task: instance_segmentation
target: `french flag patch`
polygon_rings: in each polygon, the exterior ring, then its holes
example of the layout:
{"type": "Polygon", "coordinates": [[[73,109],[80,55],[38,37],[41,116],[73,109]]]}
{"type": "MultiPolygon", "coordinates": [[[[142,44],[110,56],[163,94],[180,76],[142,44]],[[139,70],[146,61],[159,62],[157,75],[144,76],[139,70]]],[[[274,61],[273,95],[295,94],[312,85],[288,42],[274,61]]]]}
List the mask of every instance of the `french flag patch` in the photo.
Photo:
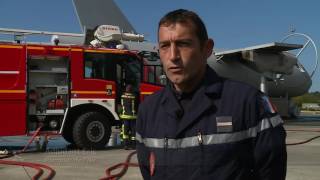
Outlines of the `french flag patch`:
{"type": "Polygon", "coordinates": [[[270,97],[264,96],[262,96],[263,104],[264,107],[266,111],[267,111],[273,114],[274,113],[278,112],[277,111],[276,107],[272,104],[269,98],[270,97]]]}

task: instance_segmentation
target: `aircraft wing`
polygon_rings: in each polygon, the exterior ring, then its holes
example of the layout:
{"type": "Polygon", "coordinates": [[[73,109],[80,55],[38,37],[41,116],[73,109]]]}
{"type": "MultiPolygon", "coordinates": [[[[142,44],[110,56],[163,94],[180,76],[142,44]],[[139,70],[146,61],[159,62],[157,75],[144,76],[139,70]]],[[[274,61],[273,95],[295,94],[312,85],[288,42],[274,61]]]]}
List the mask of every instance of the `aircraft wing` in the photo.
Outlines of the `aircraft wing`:
{"type": "Polygon", "coordinates": [[[249,47],[238,49],[224,51],[218,52],[215,53],[216,56],[235,56],[247,51],[252,51],[264,53],[274,53],[279,52],[292,50],[297,49],[299,49],[303,47],[303,45],[297,44],[292,44],[276,42],[272,42],[272,43],[263,44],[249,47]]]}
{"type": "Polygon", "coordinates": [[[238,49],[225,51],[214,53],[217,59],[225,61],[238,61],[242,62],[252,69],[260,73],[271,72],[281,74],[288,74],[292,73],[293,67],[297,62],[297,58],[292,54],[285,52],[290,50],[299,49],[303,47],[303,45],[295,44],[290,44],[284,43],[274,42],[270,43],[238,49]]]}

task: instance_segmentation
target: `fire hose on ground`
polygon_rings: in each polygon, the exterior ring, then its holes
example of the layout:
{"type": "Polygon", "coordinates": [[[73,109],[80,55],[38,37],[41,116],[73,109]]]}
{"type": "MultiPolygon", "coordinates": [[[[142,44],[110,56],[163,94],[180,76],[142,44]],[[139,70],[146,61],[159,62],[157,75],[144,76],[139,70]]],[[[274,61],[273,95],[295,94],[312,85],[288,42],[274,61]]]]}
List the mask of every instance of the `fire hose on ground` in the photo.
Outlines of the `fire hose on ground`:
{"type": "MultiPolygon", "coordinates": [[[[35,180],[39,179],[43,174],[43,170],[42,168],[49,170],[49,174],[43,179],[48,180],[49,180],[53,178],[55,176],[55,172],[52,168],[48,166],[43,164],[26,162],[12,161],[1,160],[2,159],[11,157],[18,154],[24,153],[30,144],[34,141],[35,137],[39,134],[41,127],[39,127],[33,135],[31,139],[30,139],[28,143],[22,150],[15,153],[8,153],[8,155],[1,157],[0,156],[0,164],[13,165],[27,167],[37,170],[37,172],[33,177],[32,179],[35,180]]],[[[124,162],[119,163],[106,169],[106,177],[101,178],[100,180],[115,180],[120,178],[125,175],[129,167],[139,167],[138,163],[130,163],[132,156],[136,154],[136,151],[132,151],[127,157],[126,161],[124,162]],[[122,168],[120,172],[112,175],[111,172],[120,168],[122,168]]],[[[303,141],[291,143],[286,143],[287,146],[304,144],[312,141],[320,137],[320,135],[318,135],[303,141]]],[[[319,133],[320,131],[320,130],[314,129],[308,129],[310,130],[302,129],[289,129],[288,132],[310,132],[319,133]]]]}
{"type": "Polygon", "coordinates": [[[138,152],[134,151],[127,156],[126,162],[119,163],[106,169],[106,177],[101,178],[100,180],[115,180],[121,178],[127,171],[129,166],[132,167],[137,167],[140,165],[137,163],[132,163],[130,162],[133,155],[134,155],[138,152]],[[119,173],[112,175],[111,174],[112,171],[117,169],[122,167],[121,171],[119,173]]]}
{"type": "Polygon", "coordinates": [[[35,132],[32,137],[27,144],[22,150],[13,153],[7,152],[6,151],[6,155],[2,157],[0,157],[0,164],[27,167],[34,169],[37,171],[35,175],[32,178],[32,180],[37,180],[42,176],[44,172],[43,169],[47,169],[49,171],[48,175],[43,179],[46,180],[51,180],[55,175],[55,170],[50,167],[44,164],[35,163],[27,162],[16,161],[10,160],[3,160],[3,159],[12,157],[19,154],[27,152],[26,151],[26,150],[38,135],[42,127],[40,126],[35,132]]]}
{"type": "MultiPolygon", "coordinates": [[[[286,144],[287,146],[298,145],[304,144],[312,141],[318,138],[320,138],[320,135],[318,135],[311,138],[307,138],[309,139],[298,142],[288,143],[286,144]]],[[[316,129],[289,129],[285,131],[290,132],[309,132],[320,133],[320,130],[316,129]]]]}
{"type": "MultiPolygon", "coordinates": [[[[119,179],[123,176],[124,176],[127,171],[129,167],[139,167],[139,164],[137,163],[132,163],[130,162],[133,155],[134,155],[138,152],[134,151],[127,156],[127,158],[125,162],[123,162],[119,163],[110,167],[106,169],[106,177],[101,178],[100,180],[115,180],[119,179]],[[111,172],[120,168],[122,168],[120,172],[112,175],[111,172]]],[[[314,140],[318,138],[320,138],[320,135],[316,135],[318,136],[315,136],[299,142],[290,143],[286,143],[287,146],[298,145],[300,145],[305,144],[314,140]]],[[[309,132],[320,133],[320,130],[314,129],[308,129],[310,130],[302,129],[290,129],[285,131],[292,132],[309,132]]]]}

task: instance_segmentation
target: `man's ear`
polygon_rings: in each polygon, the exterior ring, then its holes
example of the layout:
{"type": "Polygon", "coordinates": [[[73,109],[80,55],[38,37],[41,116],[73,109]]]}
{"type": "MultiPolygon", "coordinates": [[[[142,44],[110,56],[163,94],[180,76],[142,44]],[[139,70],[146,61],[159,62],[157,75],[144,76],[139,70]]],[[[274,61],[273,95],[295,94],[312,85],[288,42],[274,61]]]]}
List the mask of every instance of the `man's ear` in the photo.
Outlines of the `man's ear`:
{"type": "Polygon", "coordinates": [[[214,41],[212,39],[208,39],[206,43],[206,48],[205,46],[206,53],[205,51],[206,55],[206,58],[209,58],[212,54],[214,46],[214,41]]]}

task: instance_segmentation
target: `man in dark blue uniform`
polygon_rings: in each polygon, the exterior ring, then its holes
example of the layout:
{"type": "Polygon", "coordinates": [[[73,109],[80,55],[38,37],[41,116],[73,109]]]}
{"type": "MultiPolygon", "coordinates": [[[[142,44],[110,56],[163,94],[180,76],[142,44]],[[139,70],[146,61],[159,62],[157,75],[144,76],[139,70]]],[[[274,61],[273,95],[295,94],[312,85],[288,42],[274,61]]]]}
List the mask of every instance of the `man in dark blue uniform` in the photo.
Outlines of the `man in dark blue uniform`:
{"type": "Polygon", "coordinates": [[[159,51],[164,70],[170,82],[168,86],[145,99],[139,107],[136,135],[138,158],[142,175],[146,179],[171,179],[178,180],[187,179],[242,180],[284,180],[286,175],[286,160],[285,131],[282,125],[283,121],[275,111],[267,97],[258,90],[248,85],[219,77],[206,63],[207,58],[212,54],[213,42],[208,36],[205,26],[200,18],[193,12],[181,9],[170,12],[160,20],[158,30],[159,51]]]}

